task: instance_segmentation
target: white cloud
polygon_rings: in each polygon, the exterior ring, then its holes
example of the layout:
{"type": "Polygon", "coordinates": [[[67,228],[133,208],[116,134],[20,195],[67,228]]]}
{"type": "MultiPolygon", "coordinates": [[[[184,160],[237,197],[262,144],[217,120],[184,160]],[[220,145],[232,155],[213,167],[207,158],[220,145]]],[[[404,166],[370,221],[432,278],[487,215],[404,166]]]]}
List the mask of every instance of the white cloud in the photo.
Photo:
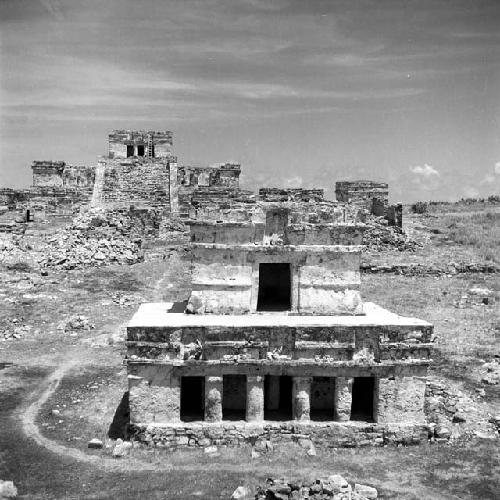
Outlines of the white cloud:
{"type": "Polygon", "coordinates": [[[481,180],[480,185],[484,185],[493,184],[495,183],[495,177],[492,175],[487,175],[481,180]]]}
{"type": "Polygon", "coordinates": [[[494,166],[494,170],[495,174],[496,174],[500,175],[500,161],[496,162],[494,166]]]}
{"type": "Polygon", "coordinates": [[[440,175],[438,170],[431,166],[427,164],[422,165],[424,166],[414,166],[409,167],[409,170],[414,174],[418,176],[420,176],[427,179],[440,175]]]}
{"type": "Polygon", "coordinates": [[[290,178],[286,179],[285,186],[291,188],[297,188],[302,186],[303,184],[303,179],[301,176],[297,175],[290,178]]]}
{"type": "Polygon", "coordinates": [[[477,198],[479,195],[479,191],[476,189],[472,187],[465,187],[463,190],[464,196],[467,198],[477,198]]]}

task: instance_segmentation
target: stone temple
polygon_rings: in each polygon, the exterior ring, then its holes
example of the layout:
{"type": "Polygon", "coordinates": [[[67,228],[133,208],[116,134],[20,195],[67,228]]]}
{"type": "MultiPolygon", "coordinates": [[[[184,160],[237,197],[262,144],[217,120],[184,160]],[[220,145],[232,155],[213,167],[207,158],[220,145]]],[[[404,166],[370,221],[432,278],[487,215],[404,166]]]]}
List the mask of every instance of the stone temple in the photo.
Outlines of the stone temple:
{"type": "Polygon", "coordinates": [[[362,233],[366,227],[349,214],[345,206],[315,202],[261,202],[248,209],[246,220],[226,214],[225,220],[207,219],[190,221],[192,292],[186,304],[154,303],[141,305],[127,327],[127,360],[129,387],[130,421],[135,439],[152,445],[170,448],[222,445],[234,446],[262,439],[279,442],[308,438],[318,445],[327,447],[416,443],[431,437],[432,431],[425,418],[426,376],[432,353],[433,326],[425,321],[396,315],[372,303],[363,302],[360,293],[360,261],[362,233]]]}

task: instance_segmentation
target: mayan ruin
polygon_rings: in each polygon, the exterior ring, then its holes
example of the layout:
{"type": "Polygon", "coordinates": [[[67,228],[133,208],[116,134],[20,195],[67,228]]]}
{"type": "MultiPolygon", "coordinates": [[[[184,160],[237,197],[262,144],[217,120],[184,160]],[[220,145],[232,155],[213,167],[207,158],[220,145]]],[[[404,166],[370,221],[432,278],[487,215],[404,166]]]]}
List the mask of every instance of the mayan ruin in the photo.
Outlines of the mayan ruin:
{"type": "Polygon", "coordinates": [[[199,500],[498,500],[500,488],[500,37],[500,2],[494,0],[318,2],[291,0],[105,0],[1,0],[0,15],[0,500],[199,500]]]}
{"type": "Polygon", "coordinates": [[[425,377],[432,354],[433,326],[424,321],[397,316],[372,303],[363,303],[360,294],[360,244],[365,226],[350,218],[344,209],[300,202],[261,202],[242,220],[227,214],[225,221],[197,220],[189,221],[192,252],[192,290],[184,313],[173,304],[143,304],[127,327],[127,358],[131,420],[142,442],[158,441],[164,446],[238,444],[249,437],[278,440],[299,435],[311,437],[317,446],[356,446],[361,443],[381,446],[391,442],[418,442],[428,439],[430,430],[425,421],[425,377]],[[200,420],[211,424],[200,427],[200,420]]]}

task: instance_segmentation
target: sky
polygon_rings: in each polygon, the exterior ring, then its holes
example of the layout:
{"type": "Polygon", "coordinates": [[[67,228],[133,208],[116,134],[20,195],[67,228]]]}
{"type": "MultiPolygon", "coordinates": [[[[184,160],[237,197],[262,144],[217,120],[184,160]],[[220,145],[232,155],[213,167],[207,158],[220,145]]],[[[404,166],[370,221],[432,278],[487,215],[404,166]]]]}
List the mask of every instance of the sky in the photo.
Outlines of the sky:
{"type": "Polygon", "coordinates": [[[500,194],[500,0],[121,0],[0,0],[0,187],[30,186],[32,160],[51,159],[76,164],[95,164],[99,155],[107,154],[107,133],[116,128],[174,131],[174,149],[180,164],[209,165],[229,161],[242,162],[242,187],[321,187],[332,200],[336,180],[370,179],[389,182],[391,201],[407,203],[419,200],[447,200],[500,194]]]}

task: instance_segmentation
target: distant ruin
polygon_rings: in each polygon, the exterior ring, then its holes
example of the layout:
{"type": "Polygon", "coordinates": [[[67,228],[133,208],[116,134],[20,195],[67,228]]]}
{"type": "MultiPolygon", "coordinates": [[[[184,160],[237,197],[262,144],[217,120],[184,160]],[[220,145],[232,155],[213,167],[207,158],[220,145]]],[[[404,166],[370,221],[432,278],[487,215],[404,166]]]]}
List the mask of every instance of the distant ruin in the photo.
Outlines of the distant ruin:
{"type": "MultiPolygon", "coordinates": [[[[98,157],[96,165],[70,165],[63,161],[36,160],[32,162],[33,180],[32,187],[25,189],[0,188],[0,208],[16,213],[25,222],[44,220],[51,217],[66,217],[70,219],[83,208],[96,207],[112,210],[125,210],[132,207],[137,210],[155,210],[161,218],[202,219],[207,217],[216,220],[225,218],[227,212],[239,208],[244,215],[257,202],[272,202],[323,203],[335,206],[343,204],[388,220],[389,225],[402,227],[402,205],[388,205],[388,184],[369,181],[344,181],[336,183],[337,202],[324,199],[324,189],[262,187],[257,194],[240,188],[241,165],[237,163],[222,163],[212,166],[200,166],[180,165],[174,151],[172,131],[161,131],[123,130],[113,130],[108,137],[108,154],[98,157]]],[[[151,220],[159,220],[156,215],[151,220]]]]}
{"type": "Polygon", "coordinates": [[[376,182],[367,180],[362,180],[358,181],[343,181],[335,183],[335,192],[337,201],[356,204],[370,211],[372,210],[373,202],[374,199],[379,200],[384,206],[388,206],[388,196],[389,192],[387,183],[376,182]]]}
{"type": "Polygon", "coordinates": [[[127,361],[131,425],[136,439],[149,445],[173,449],[177,448],[216,445],[234,446],[262,439],[278,442],[308,438],[321,447],[381,445],[391,443],[418,443],[432,436],[432,427],[426,423],[424,412],[427,370],[431,360],[433,326],[425,321],[398,316],[371,303],[362,303],[360,291],[360,260],[362,234],[366,227],[342,205],[301,202],[258,202],[244,212],[227,210],[224,220],[189,220],[192,262],[192,292],[186,304],[165,303],[143,304],[127,327],[127,361]]]}
{"type": "Polygon", "coordinates": [[[238,164],[226,163],[212,167],[177,166],[177,158],[173,153],[173,134],[169,131],[151,131],[115,130],[108,135],[108,155],[99,157],[96,165],[84,166],[70,165],[63,161],[34,161],[32,165],[33,175],[32,187],[25,189],[0,188],[0,205],[23,213],[27,210],[39,220],[52,215],[72,215],[85,206],[94,206],[121,209],[128,206],[163,209],[164,213],[188,218],[192,206],[197,206],[205,200],[217,204],[240,194],[239,177],[242,167],[238,164]]]}

